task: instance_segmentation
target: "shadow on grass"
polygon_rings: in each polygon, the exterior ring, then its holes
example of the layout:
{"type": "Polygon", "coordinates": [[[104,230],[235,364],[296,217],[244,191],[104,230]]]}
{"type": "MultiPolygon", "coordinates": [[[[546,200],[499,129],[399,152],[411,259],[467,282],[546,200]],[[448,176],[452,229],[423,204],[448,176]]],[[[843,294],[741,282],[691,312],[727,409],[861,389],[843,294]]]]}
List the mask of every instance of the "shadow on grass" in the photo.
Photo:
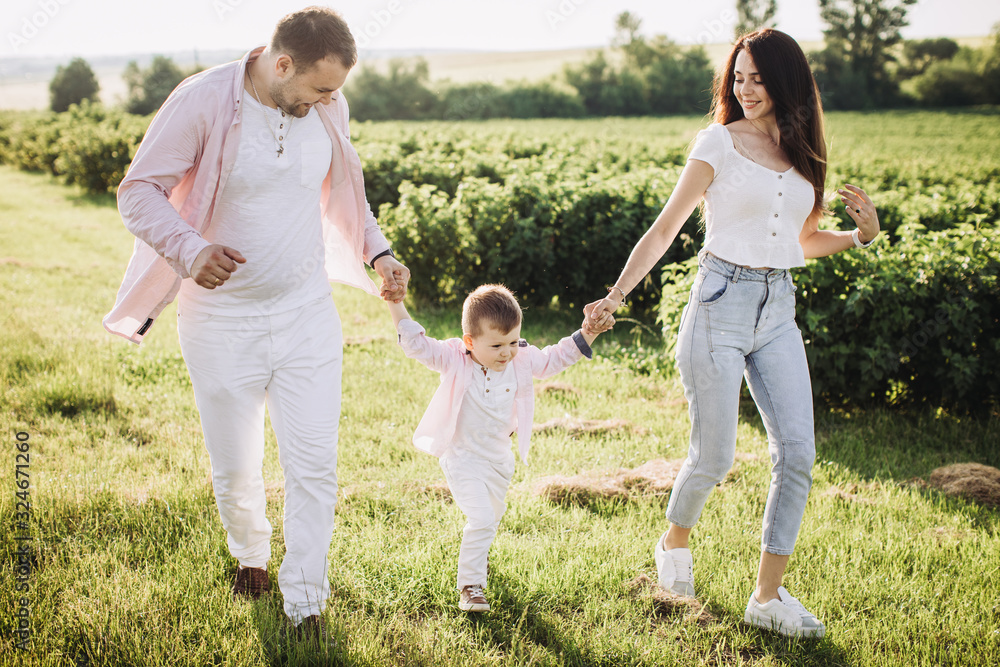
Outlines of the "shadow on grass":
{"type": "MultiPolygon", "coordinates": [[[[815,409],[816,461],[820,462],[831,461],[846,467],[866,481],[878,479],[904,483],[927,479],[935,469],[957,463],[977,463],[1000,468],[1000,448],[995,447],[1000,438],[1000,418],[952,415],[927,409],[910,411],[891,411],[887,409],[847,410],[816,404],[815,409]]],[[[766,439],[766,432],[757,408],[744,386],[740,404],[739,423],[750,426],[766,439]]]]}
{"type": "Polygon", "coordinates": [[[274,667],[299,666],[349,666],[367,664],[353,659],[347,651],[347,633],[343,627],[330,621],[329,614],[325,615],[327,623],[327,642],[320,642],[314,639],[300,638],[287,619],[284,612],[281,593],[273,589],[272,592],[253,603],[253,615],[259,642],[267,665],[274,667]]]}
{"type": "Polygon", "coordinates": [[[97,193],[91,193],[82,191],[78,194],[67,194],[66,200],[75,206],[81,206],[101,208],[112,208],[117,209],[117,202],[116,193],[111,192],[97,193]]]}
{"type": "MultiPolygon", "coordinates": [[[[516,647],[527,643],[539,647],[563,665],[607,666],[657,664],[658,658],[652,658],[637,647],[630,647],[623,642],[608,644],[601,641],[599,634],[583,642],[571,636],[546,616],[546,611],[559,611],[551,600],[534,600],[513,580],[500,571],[491,574],[493,611],[483,615],[471,614],[466,618],[487,647],[517,658],[516,647]]],[[[648,604],[651,632],[656,632],[664,642],[690,642],[685,650],[693,653],[691,662],[705,661],[709,664],[731,664],[768,658],[777,663],[789,665],[848,665],[847,656],[830,640],[797,640],[742,625],[742,617],[727,619],[725,610],[713,609],[700,620],[685,621],[679,619],[687,610],[688,599],[676,598],[682,604],[668,605],[657,603],[648,604]],[[676,634],[659,635],[658,629],[664,623],[684,623],[676,634]]],[[[649,603],[650,599],[640,598],[642,605],[649,603]]]]}
{"type": "MultiPolygon", "coordinates": [[[[769,631],[743,626],[749,644],[737,652],[742,660],[759,660],[766,657],[771,661],[793,667],[840,665],[851,665],[849,658],[830,638],[816,639],[797,639],[785,637],[769,631]]],[[[729,664],[736,661],[734,655],[727,659],[721,664],[729,664]]]]}
{"type": "Polygon", "coordinates": [[[625,664],[638,664],[642,662],[641,656],[635,648],[624,652],[619,649],[602,651],[599,641],[582,643],[564,633],[556,624],[546,618],[543,610],[552,609],[551,604],[530,600],[517,581],[511,579],[501,572],[495,571],[491,576],[491,587],[492,611],[486,614],[469,614],[466,618],[481,639],[490,649],[494,649],[510,657],[517,657],[519,650],[531,650],[526,644],[536,646],[563,665],[613,666],[625,664]]]}

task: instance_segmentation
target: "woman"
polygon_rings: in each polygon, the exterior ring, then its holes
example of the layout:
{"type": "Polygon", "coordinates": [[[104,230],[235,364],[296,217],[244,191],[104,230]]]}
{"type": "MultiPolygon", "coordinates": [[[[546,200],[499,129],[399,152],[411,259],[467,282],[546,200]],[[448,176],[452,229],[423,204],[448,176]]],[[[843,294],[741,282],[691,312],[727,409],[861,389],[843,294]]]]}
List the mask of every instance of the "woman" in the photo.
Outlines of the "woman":
{"type": "Polygon", "coordinates": [[[849,184],[838,192],[857,228],[852,232],[818,230],[824,213],[825,145],[821,105],[816,84],[802,50],[790,36],[776,30],[762,29],[740,38],[714,81],[714,124],[700,132],[680,178],[662,212],[634,248],[623,271],[605,299],[586,306],[593,331],[605,330],[610,316],[662,256],[694,208],[703,200],[707,239],[699,255],[699,270],[679,327],[676,360],[689,405],[692,426],[689,454],[677,477],[666,513],[671,526],[656,543],[655,556],[661,587],[682,595],[694,595],[692,558],[688,546],[690,534],[713,487],[724,479],[734,460],[740,388],[744,374],[767,431],[772,463],[772,476],[763,519],[762,549],[756,586],[748,601],[745,622],[792,636],[823,637],[824,625],[782,587],[782,578],[797,537],[811,483],[814,448],[812,395],[804,345],[794,319],[794,288],[788,269],[804,265],[804,260],[869,245],[879,233],[879,221],[871,200],[862,190],[849,184]]]}

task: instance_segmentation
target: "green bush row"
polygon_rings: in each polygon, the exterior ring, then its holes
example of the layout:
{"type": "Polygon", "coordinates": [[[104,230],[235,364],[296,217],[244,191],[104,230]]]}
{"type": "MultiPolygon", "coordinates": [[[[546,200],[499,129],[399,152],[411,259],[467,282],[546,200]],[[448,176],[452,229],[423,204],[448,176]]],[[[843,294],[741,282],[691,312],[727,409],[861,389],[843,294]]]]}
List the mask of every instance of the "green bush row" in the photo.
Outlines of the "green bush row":
{"type": "MultiPolygon", "coordinates": [[[[804,337],[815,395],[827,403],[861,406],[878,405],[943,407],[964,411],[995,410],[1000,402],[1000,262],[1000,228],[963,224],[952,229],[928,232],[909,228],[899,229],[891,244],[882,240],[865,251],[849,251],[807,262],[807,266],[794,272],[797,289],[797,320],[804,337]]],[[[663,268],[663,295],[659,318],[668,341],[673,344],[681,313],[697,270],[696,260],[663,268]]]]}
{"type": "MultiPolygon", "coordinates": [[[[634,244],[658,213],[680,171],[639,172],[569,183],[553,181],[544,173],[513,174],[503,184],[472,176],[463,179],[452,197],[433,185],[401,184],[399,205],[384,204],[379,213],[380,225],[415,276],[410,291],[418,301],[451,304],[460,302],[471,289],[484,282],[502,282],[514,290],[525,307],[548,307],[556,300],[561,307],[577,307],[604,294],[605,286],[616,278],[634,244]]],[[[694,214],[681,232],[688,241],[675,244],[662,262],[678,261],[694,253],[699,225],[694,214]]],[[[654,313],[660,286],[650,280],[631,296],[635,313],[654,313]]]]}
{"type": "Polygon", "coordinates": [[[25,170],[42,171],[64,178],[67,183],[81,185],[87,192],[100,193],[114,190],[123,178],[150,121],[149,117],[140,117],[86,101],[79,105],[72,105],[68,111],[57,114],[6,114],[0,118],[0,162],[25,170]]]}
{"type": "MultiPolygon", "coordinates": [[[[663,119],[440,123],[357,123],[351,128],[364,165],[368,196],[395,248],[413,272],[412,293],[422,303],[455,304],[480,282],[508,283],[526,306],[576,308],[600,295],[619,272],[634,244],[655,218],[676,182],[692,138],[706,119],[689,117],[663,119]]],[[[986,369],[996,368],[996,247],[1000,197],[996,109],[960,115],[927,113],[831,114],[831,189],[849,182],[863,186],[875,199],[886,236],[867,253],[852,251],[812,263],[797,273],[800,286],[800,323],[808,338],[817,394],[830,401],[907,403],[927,402],[971,408],[997,399],[996,387],[986,369]],[[936,145],[934,160],[927,159],[926,145],[936,145]]],[[[95,193],[114,189],[123,176],[149,120],[87,103],[62,114],[0,112],[0,162],[58,175],[95,193]]],[[[665,280],[647,279],[630,298],[630,316],[650,322],[656,311],[669,326],[683,305],[701,231],[693,215],[663,261],[665,280]]],[[[851,228],[839,204],[830,225],[851,228]]]]}

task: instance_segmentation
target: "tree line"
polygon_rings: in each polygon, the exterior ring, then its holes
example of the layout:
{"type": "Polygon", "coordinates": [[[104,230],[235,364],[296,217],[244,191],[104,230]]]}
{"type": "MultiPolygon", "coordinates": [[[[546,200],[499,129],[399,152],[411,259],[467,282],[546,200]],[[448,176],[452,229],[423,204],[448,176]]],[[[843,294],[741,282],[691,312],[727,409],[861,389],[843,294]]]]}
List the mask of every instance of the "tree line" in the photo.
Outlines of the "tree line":
{"type": "MultiPolygon", "coordinates": [[[[198,66],[190,70],[181,70],[170,57],[155,55],[148,67],[142,68],[134,59],[128,63],[122,75],[128,91],[123,107],[127,112],[137,115],[147,115],[158,110],[174,88],[186,78],[203,69],[198,66]]],[[[76,57],[65,66],[59,66],[50,84],[50,109],[55,112],[66,112],[72,104],[81,104],[85,99],[95,104],[99,102],[99,82],[88,62],[84,58],[76,57]]]]}
{"type": "MultiPolygon", "coordinates": [[[[432,82],[426,60],[391,60],[384,71],[363,62],[351,77],[345,90],[357,120],[460,120],[469,119],[655,115],[705,113],[709,108],[713,66],[702,46],[684,47],[664,36],[643,36],[641,17],[625,11],[616,18],[615,35],[610,48],[599,50],[583,63],[565,66],[561,74],[539,82],[471,83],[432,82]]],[[[903,40],[900,30],[907,25],[907,12],[918,0],[820,0],[821,18],[825,24],[823,49],[808,54],[827,109],[880,109],[912,106],[937,107],[1000,104],[1000,24],[994,27],[986,44],[979,48],[963,47],[950,38],[903,40]]],[[[132,114],[147,114],[156,111],[174,87],[193,72],[183,72],[169,57],[156,56],[146,69],[130,61],[123,75],[129,91],[123,107],[132,114]]],[[[59,67],[50,85],[52,111],[60,112],[85,99],[97,100],[98,82],[88,62],[78,57],[64,67],[59,67]]],[[[735,37],[761,27],[773,27],[778,0],[737,0],[735,37]]]]}

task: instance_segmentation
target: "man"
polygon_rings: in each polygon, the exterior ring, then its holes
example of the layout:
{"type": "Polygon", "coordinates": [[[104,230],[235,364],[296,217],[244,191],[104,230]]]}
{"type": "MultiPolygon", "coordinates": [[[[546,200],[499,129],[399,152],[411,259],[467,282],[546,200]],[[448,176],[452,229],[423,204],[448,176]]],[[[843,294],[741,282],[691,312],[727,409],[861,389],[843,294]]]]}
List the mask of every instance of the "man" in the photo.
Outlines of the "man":
{"type": "Polygon", "coordinates": [[[265,516],[265,493],[262,474],[265,403],[275,430],[285,481],[284,535],[287,551],[277,578],[287,615],[294,626],[322,630],[321,615],[329,595],[326,559],[332,534],[336,496],[336,450],[341,397],[342,335],[328,280],[338,280],[397,302],[404,298],[410,272],[394,258],[366,200],[360,161],[349,140],[347,103],[339,91],[356,59],[356,44],[344,20],[329,8],[311,7],[282,18],[267,46],[252,50],[243,59],[196,74],[178,86],[154,118],[119,189],[119,209],[126,227],[138,238],[113,310],[103,319],[106,329],[139,344],[163,308],[178,297],[178,335],[190,374],[212,468],[214,492],[231,554],[239,561],[233,596],[256,599],[269,588],[270,525],[265,516]],[[364,270],[367,262],[383,280],[380,292],[364,270]]]}

